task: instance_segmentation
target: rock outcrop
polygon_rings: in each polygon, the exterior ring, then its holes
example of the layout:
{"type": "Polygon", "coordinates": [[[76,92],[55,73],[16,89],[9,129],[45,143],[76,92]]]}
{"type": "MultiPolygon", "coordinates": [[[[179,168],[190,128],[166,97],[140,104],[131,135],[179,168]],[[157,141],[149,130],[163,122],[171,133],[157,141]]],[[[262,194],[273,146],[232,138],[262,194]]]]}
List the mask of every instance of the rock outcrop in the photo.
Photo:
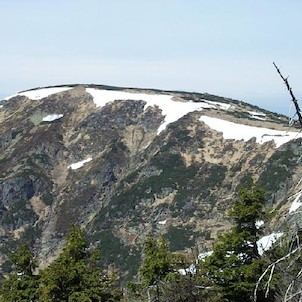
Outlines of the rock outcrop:
{"type": "MultiPolygon", "coordinates": [[[[72,223],[80,224],[86,228],[91,244],[101,247],[105,262],[112,262],[125,272],[133,273],[138,264],[137,257],[140,246],[149,230],[165,234],[174,250],[182,250],[194,247],[200,249],[210,247],[217,235],[229,228],[230,223],[226,217],[227,210],[236,197],[236,191],[252,179],[266,189],[269,195],[268,205],[279,211],[278,218],[266,224],[266,229],[278,229],[290,222],[301,223],[294,211],[288,212],[294,196],[302,190],[300,165],[302,150],[299,129],[288,129],[286,118],[245,103],[206,94],[118,88],[92,85],[74,85],[67,87],[53,87],[28,91],[3,100],[0,109],[0,225],[1,249],[4,256],[21,241],[29,241],[43,266],[59,251],[64,235],[72,223]],[[218,129],[220,125],[228,125],[228,128],[218,129]],[[209,123],[210,119],[215,123],[215,128],[209,123]]],[[[3,272],[6,268],[5,257],[1,257],[3,272]]]]}

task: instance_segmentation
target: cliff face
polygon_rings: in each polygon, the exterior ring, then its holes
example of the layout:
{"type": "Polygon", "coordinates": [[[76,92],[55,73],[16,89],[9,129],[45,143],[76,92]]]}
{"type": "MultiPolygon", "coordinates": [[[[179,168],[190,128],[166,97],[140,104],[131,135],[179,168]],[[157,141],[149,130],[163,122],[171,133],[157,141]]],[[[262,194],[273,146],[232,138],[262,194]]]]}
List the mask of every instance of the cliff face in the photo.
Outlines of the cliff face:
{"type": "Polygon", "coordinates": [[[268,205],[278,209],[278,219],[266,224],[266,230],[281,228],[289,222],[302,223],[297,216],[297,210],[290,209],[294,202],[299,205],[302,169],[300,163],[302,151],[300,135],[297,128],[288,131],[287,118],[254,107],[248,104],[206,94],[118,88],[92,85],[75,85],[68,87],[54,87],[24,92],[2,101],[0,109],[0,229],[3,270],[5,271],[6,254],[21,241],[27,240],[31,243],[42,265],[46,265],[60,249],[63,237],[71,224],[76,223],[86,228],[91,243],[102,248],[104,258],[108,263],[113,262],[124,271],[135,270],[139,246],[149,231],[163,233],[170,240],[172,250],[182,250],[194,246],[201,250],[210,246],[219,233],[225,231],[230,225],[225,213],[236,196],[236,191],[252,178],[269,192],[268,205]]]}

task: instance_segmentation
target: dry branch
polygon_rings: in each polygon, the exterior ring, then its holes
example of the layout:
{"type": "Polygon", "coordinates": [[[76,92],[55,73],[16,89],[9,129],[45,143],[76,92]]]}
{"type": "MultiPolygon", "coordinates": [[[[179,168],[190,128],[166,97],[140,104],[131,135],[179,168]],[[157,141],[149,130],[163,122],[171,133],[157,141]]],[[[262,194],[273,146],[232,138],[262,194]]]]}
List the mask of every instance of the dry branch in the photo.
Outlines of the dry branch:
{"type": "Polygon", "coordinates": [[[273,63],[273,64],[277,71],[280,76],[284,82],[288,91],[289,91],[291,97],[295,107],[297,116],[298,116],[299,123],[302,129],[302,117],[298,102],[296,98],[293,93],[292,89],[289,84],[288,79],[283,76],[280,70],[274,62],[273,63]]]}

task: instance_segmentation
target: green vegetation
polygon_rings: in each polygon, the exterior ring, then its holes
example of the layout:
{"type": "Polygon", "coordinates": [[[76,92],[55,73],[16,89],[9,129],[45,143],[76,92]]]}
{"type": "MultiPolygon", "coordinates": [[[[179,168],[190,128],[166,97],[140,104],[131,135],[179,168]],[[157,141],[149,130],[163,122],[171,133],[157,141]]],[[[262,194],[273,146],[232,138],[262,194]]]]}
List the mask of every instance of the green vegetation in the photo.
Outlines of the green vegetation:
{"type": "MultiPolygon", "coordinates": [[[[265,258],[259,255],[256,242],[259,238],[259,231],[255,225],[256,221],[267,217],[266,211],[264,207],[265,199],[265,191],[252,185],[247,189],[241,189],[239,193],[240,197],[233,205],[228,216],[234,221],[234,226],[231,231],[219,237],[213,248],[213,254],[200,262],[198,266],[194,266],[184,255],[172,253],[168,247],[167,242],[161,237],[155,239],[150,235],[145,243],[143,261],[139,272],[140,282],[129,283],[128,301],[153,301],[175,302],[179,301],[206,302],[240,302],[244,301],[249,302],[254,301],[254,290],[257,282],[264,270],[267,263],[265,258]],[[189,268],[184,275],[179,274],[178,269],[189,268]]],[[[274,290],[270,292],[269,296],[265,297],[263,287],[259,286],[256,299],[257,302],[265,302],[274,301],[274,290]]],[[[275,277],[270,284],[276,284],[275,277]]],[[[180,236],[187,236],[184,231],[180,236]]]]}
{"type": "Polygon", "coordinates": [[[160,283],[165,280],[169,274],[173,272],[173,260],[172,255],[168,248],[168,244],[166,240],[161,236],[156,239],[149,233],[145,242],[144,247],[144,259],[142,264],[140,268],[140,272],[141,282],[130,282],[128,285],[130,292],[143,299],[150,295],[155,296],[157,302],[159,301],[161,293],[160,290],[160,283]]]}
{"type": "Polygon", "coordinates": [[[30,220],[32,221],[38,218],[37,214],[32,210],[32,209],[28,207],[27,201],[22,199],[20,200],[15,202],[8,210],[3,213],[1,218],[0,220],[3,225],[10,225],[14,227],[15,228],[17,228],[23,223],[30,220]]]}
{"type": "Polygon", "coordinates": [[[291,171],[295,166],[299,157],[300,156],[295,154],[290,150],[286,150],[282,151],[278,150],[272,156],[269,161],[265,171],[261,174],[258,183],[262,187],[270,192],[274,192],[278,190],[280,185],[285,182],[287,178],[291,177],[291,171]]]}
{"type": "MultiPolygon", "coordinates": [[[[162,172],[158,175],[153,175],[140,181],[139,185],[135,185],[130,188],[123,191],[118,195],[113,197],[111,201],[110,207],[105,208],[102,213],[98,218],[99,220],[103,220],[105,215],[112,213],[116,217],[124,217],[130,214],[132,209],[143,199],[150,199],[154,198],[154,194],[160,194],[163,188],[170,188],[173,190],[178,190],[183,193],[186,189],[186,183],[188,179],[193,179],[198,170],[198,167],[193,165],[189,167],[186,167],[182,159],[181,155],[172,153],[161,153],[154,157],[150,165],[155,167],[162,172]]],[[[136,178],[138,175],[136,171],[135,174],[130,174],[125,180],[136,178]]],[[[138,215],[132,218],[137,222],[142,221],[138,215]]],[[[123,189],[123,185],[119,189],[123,189]]]]}
{"type": "Polygon", "coordinates": [[[115,277],[104,274],[101,268],[98,264],[99,260],[99,255],[98,251],[91,251],[88,247],[88,243],[85,239],[83,231],[79,228],[74,226],[69,230],[63,250],[57,259],[52,262],[50,266],[40,271],[38,275],[34,275],[34,271],[36,264],[28,245],[20,246],[16,252],[11,255],[11,260],[14,264],[15,271],[1,281],[0,293],[3,300],[8,302],[23,301],[39,301],[43,302],[50,301],[85,301],[89,302],[106,301],[120,301],[121,293],[115,283],[115,277]]]}
{"type": "Polygon", "coordinates": [[[138,249],[131,248],[123,243],[119,238],[115,236],[109,228],[105,230],[97,231],[88,237],[89,241],[94,243],[100,248],[102,256],[101,262],[103,262],[102,258],[107,260],[104,264],[109,265],[113,265],[122,271],[127,272],[127,276],[125,276],[125,279],[132,278],[136,273],[140,263],[136,260],[140,257],[138,249]]]}
{"type": "MultiPolygon", "coordinates": [[[[32,301],[36,302],[57,301],[84,301],[91,302],[102,301],[145,302],[149,301],[166,302],[181,302],[185,301],[194,302],[270,302],[275,300],[277,276],[266,274],[266,268],[271,261],[275,261],[284,255],[284,249],[290,248],[297,252],[297,262],[301,261],[300,253],[297,244],[283,244],[281,249],[274,249],[274,253],[260,255],[258,251],[257,242],[261,233],[255,223],[259,220],[266,220],[268,216],[265,206],[265,191],[252,184],[248,188],[244,188],[239,191],[239,199],[235,201],[228,213],[229,218],[233,221],[233,228],[228,232],[220,236],[214,244],[212,255],[196,264],[196,260],[174,250],[192,245],[194,234],[189,228],[176,228],[170,227],[166,237],[148,235],[144,244],[142,257],[136,252],[126,248],[120,240],[109,229],[96,232],[88,239],[100,245],[102,252],[110,261],[106,265],[114,265],[127,259],[127,253],[132,254],[133,266],[140,264],[135,281],[129,282],[122,297],[121,285],[117,284],[118,276],[106,269],[100,257],[100,253],[89,245],[82,229],[75,226],[71,228],[66,238],[66,242],[60,255],[45,269],[36,272],[36,261],[28,245],[22,245],[10,256],[13,272],[8,274],[0,283],[0,301],[32,301]],[[181,242],[179,246],[169,246],[169,239],[173,242],[177,241],[181,242]],[[265,297],[265,287],[268,283],[270,287],[269,295],[265,297]]],[[[292,275],[299,274],[300,270],[299,266],[291,269],[292,275]]],[[[288,260],[278,271],[278,277],[285,270],[288,260]]],[[[286,279],[278,285],[285,287],[290,282],[286,279]]]]}
{"type": "MultiPolygon", "coordinates": [[[[221,297],[228,301],[236,302],[247,301],[253,302],[253,296],[255,285],[264,270],[265,263],[258,253],[257,242],[259,235],[259,231],[256,226],[256,221],[266,219],[266,214],[264,209],[265,197],[265,192],[253,186],[249,189],[240,189],[240,199],[236,201],[229,212],[229,216],[234,222],[234,226],[231,231],[219,237],[213,248],[213,254],[206,259],[204,264],[203,271],[207,274],[208,284],[214,287],[221,297]]],[[[269,298],[265,299],[263,291],[259,290],[259,296],[257,301],[274,301],[269,298]]]]}
{"type": "Polygon", "coordinates": [[[10,273],[7,278],[2,280],[1,283],[0,294],[3,300],[8,302],[19,301],[35,301],[38,296],[38,289],[39,285],[37,276],[32,275],[36,267],[36,263],[28,245],[21,245],[15,252],[10,255],[10,259],[14,264],[15,273],[10,273]]]}
{"type": "Polygon", "coordinates": [[[170,226],[167,234],[165,234],[165,238],[170,242],[170,247],[171,251],[183,250],[186,248],[192,247],[194,245],[195,239],[193,230],[187,227],[176,227],[170,226]]]}

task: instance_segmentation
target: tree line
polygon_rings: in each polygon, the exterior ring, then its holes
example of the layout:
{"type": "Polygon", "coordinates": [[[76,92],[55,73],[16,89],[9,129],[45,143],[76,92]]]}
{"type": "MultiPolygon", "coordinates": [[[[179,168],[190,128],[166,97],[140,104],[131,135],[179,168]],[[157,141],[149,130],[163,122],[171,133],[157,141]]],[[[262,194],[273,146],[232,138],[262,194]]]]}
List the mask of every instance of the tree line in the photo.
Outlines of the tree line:
{"type": "Polygon", "coordinates": [[[28,244],[21,245],[9,256],[13,264],[12,271],[0,281],[0,301],[14,302],[23,301],[33,301],[104,302],[114,302],[118,301],[131,302],[232,302],[261,302],[286,301],[293,302],[300,301],[302,295],[300,282],[302,273],[300,234],[288,236],[283,236],[273,248],[262,255],[259,254],[257,242],[261,236],[261,230],[257,225],[258,221],[268,219],[270,214],[265,207],[265,191],[252,185],[251,187],[240,190],[238,199],[234,203],[228,213],[229,218],[234,222],[231,230],[219,236],[213,246],[211,255],[193,264],[183,253],[172,253],[169,248],[169,243],[163,236],[155,237],[150,232],[145,241],[142,253],[142,260],[136,279],[130,282],[126,286],[119,284],[118,273],[102,268],[100,252],[90,247],[86,239],[84,231],[78,226],[71,227],[67,236],[62,252],[49,266],[37,272],[37,264],[28,244]]]}

